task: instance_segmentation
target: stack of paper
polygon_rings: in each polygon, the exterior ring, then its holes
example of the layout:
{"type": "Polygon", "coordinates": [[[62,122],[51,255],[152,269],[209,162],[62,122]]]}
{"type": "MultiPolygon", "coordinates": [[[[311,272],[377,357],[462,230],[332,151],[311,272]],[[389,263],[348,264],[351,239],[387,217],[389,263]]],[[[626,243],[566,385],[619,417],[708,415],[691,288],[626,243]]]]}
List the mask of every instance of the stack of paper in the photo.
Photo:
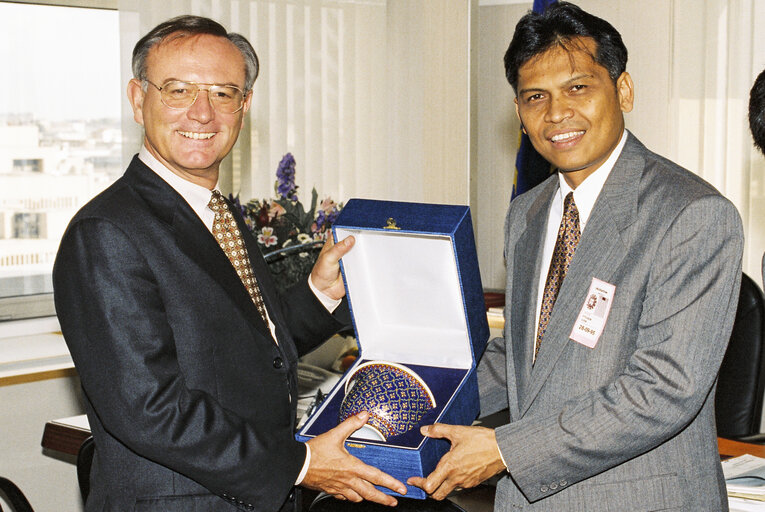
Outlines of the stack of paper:
{"type": "Polygon", "coordinates": [[[723,471],[726,481],[727,492],[729,499],[729,504],[732,510],[748,511],[765,510],[765,459],[748,454],[729,459],[722,462],[723,471]]]}

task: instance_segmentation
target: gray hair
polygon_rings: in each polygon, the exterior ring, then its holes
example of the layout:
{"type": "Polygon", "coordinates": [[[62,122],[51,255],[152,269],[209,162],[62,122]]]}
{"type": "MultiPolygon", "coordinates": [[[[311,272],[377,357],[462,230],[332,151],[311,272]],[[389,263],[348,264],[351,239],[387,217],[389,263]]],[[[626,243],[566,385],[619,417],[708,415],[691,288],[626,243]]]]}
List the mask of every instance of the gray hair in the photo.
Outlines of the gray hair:
{"type": "Polygon", "coordinates": [[[241,52],[245,63],[245,84],[244,89],[245,95],[251,90],[259,71],[259,61],[254,49],[245,37],[236,33],[230,33],[220,24],[208,18],[190,15],[183,15],[168,20],[158,25],[137,42],[132,53],[132,70],[135,78],[142,81],[146,79],[147,69],[146,60],[151,48],[164,41],[171,35],[183,36],[205,34],[226,38],[241,52]]]}

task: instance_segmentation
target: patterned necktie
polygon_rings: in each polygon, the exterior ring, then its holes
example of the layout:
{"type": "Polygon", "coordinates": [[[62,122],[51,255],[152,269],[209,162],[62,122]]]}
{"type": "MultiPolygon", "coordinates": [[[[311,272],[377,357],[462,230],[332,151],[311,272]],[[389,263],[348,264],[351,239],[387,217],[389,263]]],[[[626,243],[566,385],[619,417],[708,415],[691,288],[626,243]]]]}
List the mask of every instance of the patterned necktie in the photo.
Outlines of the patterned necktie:
{"type": "Polygon", "coordinates": [[[549,321],[553,307],[558,295],[562,282],[566,275],[572,258],[580,239],[579,215],[573,196],[573,192],[569,192],[564,201],[564,210],[555,245],[545,285],[540,311],[540,315],[534,353],[534,361],[536,358],[549,321]]]}
{"type": "Polygon", "coordinates": [[[235,219],[221,193],[217,190],[213,190],[211,199],[208,206],[215,214],[212,232],[215,238],[238,274],[266,325],[269,325],[264,302],[258,285],[252,270],[247,250],[235,219]]]}

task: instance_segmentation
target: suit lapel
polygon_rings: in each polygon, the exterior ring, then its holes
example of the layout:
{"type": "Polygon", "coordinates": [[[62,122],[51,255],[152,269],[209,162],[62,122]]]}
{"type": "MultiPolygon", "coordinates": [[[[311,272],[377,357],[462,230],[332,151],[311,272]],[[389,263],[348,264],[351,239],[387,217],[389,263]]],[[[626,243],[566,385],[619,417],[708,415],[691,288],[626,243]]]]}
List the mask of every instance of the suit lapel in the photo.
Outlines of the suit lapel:
{"type": "MultiPolygon", "coordinates": [[[[273,282],[272,276],[255,238],[250,231],[239,211],[229,202],[230,207],[238,225],[247,249],[253,272],[257,281],[271,321],[275,327],[275,334],[278,338],[277,348],[281,353],[285,364],[289,365],[291,361],[297,359],[298,355],[297,349],[288,334],[289,330],[282,312],[281,301],[276,287],[273,282]]],[[[269,328],[264,335],[273,341],[273,336],[269,328]]],[[[248,294],[248,300],[254,311],[257,311],[248,294]]],[[[258,319],[261,319],[258,312],[258,319]]],[[[261,321],[259,325],[264,325],[261,321]]]]}
{"type": "Polygon", "coordinates": [[[512,334],[515,374],[519,405],[523,403],[530,382],[532,367],[532,355],[533,343],[528,343],[534,336],[537,322],[536,313],[536,303],[538,292],[538,279],[534,277],[548,269],[540,269],[547,221],[551,201],[558,188],[557,175],[545,184],[543,189],[526,213],[526,228],[517,241],[513,264],[512,309],[512,317],[509,322],[512,334]]]}
{"type": "Polygon", "coordinates": [[[126,173],[126,177],[160,219],[171,226],[178,247],[217,283],[221,286],[241,311],[263,336],[270,339],[270,332],[262,320],[245,287],[225,254],[217,244],[207,228],[188,204],[174,189],[135,156],[126,173]]]}
{"type": "MultiPolygon", "coordinates": [[[[270,271],[255,238],[245,225],[243,218],[235,214],[238,223],[243,234],[243,238],[247,248],[253,271],[255,275],[270,317],[275,327],[275,334],[278,339],[277,345],[283,356],[286,364],[298,357],[297,349],[288,334],[289,330],[282,312],[282,308],[276,306],[282,304],[270,271]]],[[[269,336],[273,337],[269,331],[269,336]]]]}
{"type": "MultiPolygon", "coordinates": [[[[273,283],[270,271],[255,238],[249,230],[246,225],[243,218],[236,210],[234,215],[246,246],[252,268],[271,320],[277,328],[275,332],[279,333],[283,331],[284,320],[282,316],[280,307],[276,307],[280,302],[276,288],[273,283]]],[[[283,349],[285,348],[284,340],[280,338],[278,345],[283,349]]],[[[233,212],[235,209],[232,204],[231,206],[233,212]]],[[[268,335],[271,336],[270,329],[268,335]]]]}
{"type": "MultiPolygon", "coordinates": [[[[637,205],[639,182],[644,166],[641,148],[646,149],[629,133],[628,138],[620,156],[615,164],[596,201],[554,306],[542,346],[532,372],[527,392],[521,398],[521,415],[526,412],[541,389],[568,343],[574,343],[568,338],[588,293],[593,277],[610,283],[615,272],[628,255],[628,249],[631,245],[629,226],[637,219],[637,205]]],[[[533,335],[532,330],[526,345],[533,335]]]]}

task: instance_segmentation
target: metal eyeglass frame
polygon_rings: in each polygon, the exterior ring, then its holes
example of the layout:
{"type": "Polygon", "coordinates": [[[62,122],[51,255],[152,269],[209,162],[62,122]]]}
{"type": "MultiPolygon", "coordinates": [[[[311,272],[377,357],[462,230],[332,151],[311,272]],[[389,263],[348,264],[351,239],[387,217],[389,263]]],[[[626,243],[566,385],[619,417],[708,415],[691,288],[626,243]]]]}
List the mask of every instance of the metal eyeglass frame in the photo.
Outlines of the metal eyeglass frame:
{"type": "Polygon", "coordinates": [[[222,114],[233,114],[238,112],[243,109],[245,101],[245,94],[243,90],[236,86],[230,85],[224,85],[209,83],[204,83],[179,80],[171,80],[167,82],[160,87],[144,77],[142,81],[150,84],[156,88],[160,93],[160,97],[161,101],[166,107],[177,110],[182,110],[190,108],[196,101],[201,90],[200,85],[210,86],[209,88],[204,90],[208,91],[208,100],[213,110],[222,114]],[[192,85],[196,86],[196,92],[193,99],[189,105],[185,107],[174,107],[167,104],[163,95],[162,92],[167,86],[169,84],[175,82],[192,85]],[[219,111],[213,102],[210,93],[213,87],[229,87],[238,90],[242,96],[240,107],[232,112],[227,112],[219,111]]]}

